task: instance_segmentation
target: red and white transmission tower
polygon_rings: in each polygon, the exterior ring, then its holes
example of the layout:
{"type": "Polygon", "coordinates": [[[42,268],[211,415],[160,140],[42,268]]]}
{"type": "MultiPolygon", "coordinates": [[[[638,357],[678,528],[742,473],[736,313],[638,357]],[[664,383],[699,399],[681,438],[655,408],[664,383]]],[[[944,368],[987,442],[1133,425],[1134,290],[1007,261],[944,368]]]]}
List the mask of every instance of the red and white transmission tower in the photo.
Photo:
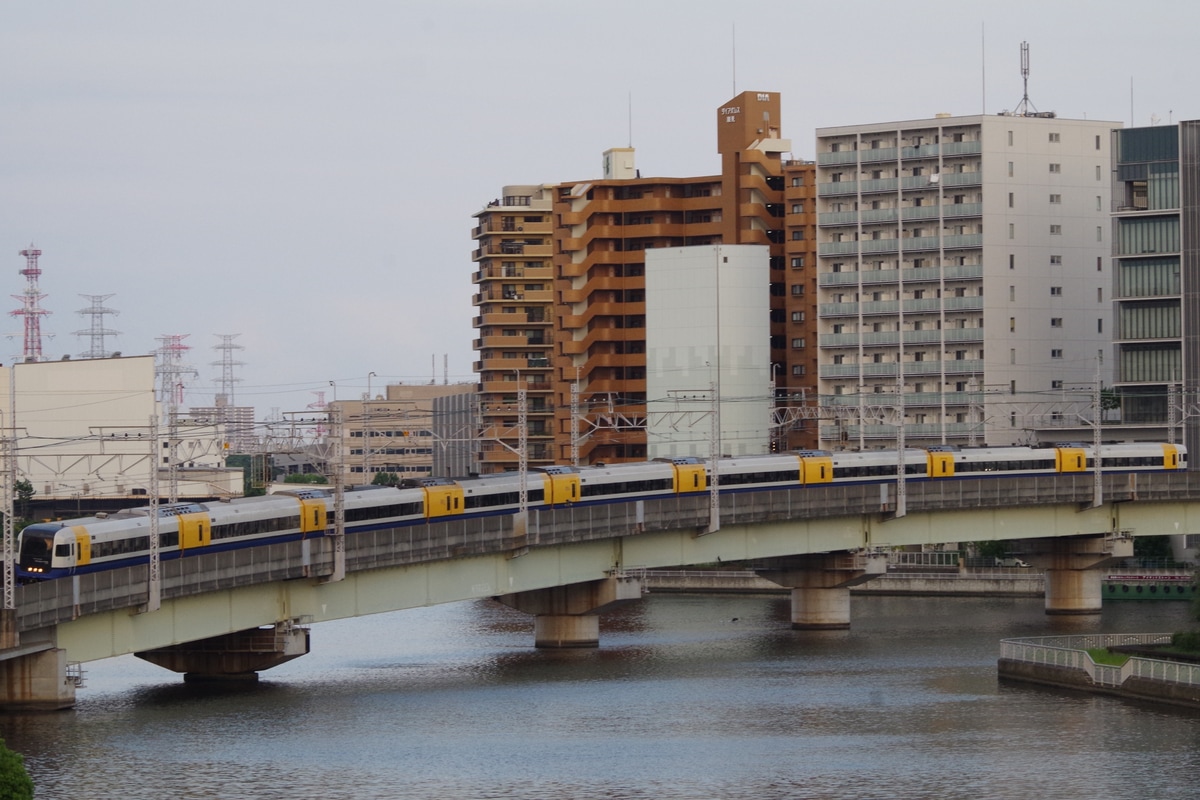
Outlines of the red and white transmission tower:
{"type": "Polygon", "coordinates": [[[41,271],[37,263],[42,251],[34,248],[31,243],[31,248],[19,252],[27,261],[26,269],[18,271],[27,278],[26,289],[22,295],[11,295],[14,299],[22,301],[24,306],[11,312],[11,316],[24,317],[24,338],[23,361],[28,362],[37,362],[43,360],[40,318],[50,313],[40,307],[40,301],[46,297],[39,289],[38,281],[41,271]]]}
{"type": "MultiPolygon", "coordinates": [[[[329,411],[329,406],[325,399],[325,394],[324,390],[311,392],[317,396],[316,401],[307,405],[306,408],[322,411],[329,411]]],[[[315,430],[315,434],[318,438],[322,438],[325,434],[325,427],[319,423],[315,430]]]]}

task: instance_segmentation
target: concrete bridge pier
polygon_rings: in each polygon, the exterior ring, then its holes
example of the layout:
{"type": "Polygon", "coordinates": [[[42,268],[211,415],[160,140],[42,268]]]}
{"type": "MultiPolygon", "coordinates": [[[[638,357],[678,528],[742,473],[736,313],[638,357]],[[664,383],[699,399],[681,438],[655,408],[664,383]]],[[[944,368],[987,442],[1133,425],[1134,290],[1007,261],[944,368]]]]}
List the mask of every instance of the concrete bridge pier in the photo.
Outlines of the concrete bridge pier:
{"type": "Polygon", "coordinates": [[[769,560],[766,568],[756,568],[756,572],[763,578],[791,589],[791,627],[798,630],[848,629],[850,625],[850,587],[863,583],[886,572],[886,556],[881,553],[862,554],[818,554],[769,560]]]}
{"type": "Polygon", "coordinates": [[[1036,551],[1030,556],[1030,563],[1045,570],[1045,612],[1051,615],[1079,615],[1100,613],[1102,608],[1102,568],[1113,559],[1133,557],[1132,539],[1127,537],[1082,536],[1076,537],[1034,540],[1036,551]]]}
{"type": "Polygon", "coordinates": [[[79,675],[72,675],[69,670],[66,649],[50,648],[0,660],[0,710],[5,712],[22,711],[54,711],[74,707],[76,700],[76,689],[80,682],[79,675]]]}
{"type": "Polygon", "coordinates": [[[593,581],[503,595],[492,599],[512,608],[535,616],[535,646],[539,648],[586,648],[599,646],[599,615],[640,599],[644,591],[642,579],[621,575],[593,581]]]}
{"type": "Polygon", "coordinates": [[[310,648],[309,631],[288,621],[270,627],[250,629],[216,637],[135,653],[138,657],[164,668],[184,674],[184,681],[257,681],[259,672],[307,654],[310,648]]]}

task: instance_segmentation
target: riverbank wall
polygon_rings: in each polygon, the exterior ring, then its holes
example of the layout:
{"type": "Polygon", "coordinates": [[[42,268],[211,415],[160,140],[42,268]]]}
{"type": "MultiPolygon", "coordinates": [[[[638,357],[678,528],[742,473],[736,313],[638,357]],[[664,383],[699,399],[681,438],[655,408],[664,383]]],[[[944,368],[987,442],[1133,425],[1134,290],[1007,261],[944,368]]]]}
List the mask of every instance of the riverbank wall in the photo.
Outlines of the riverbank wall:
{"type": "Polygon", "coordinates": [[[1031,683],[1166,704],[1200,710],[1200,664],[1187,663],[1134,656],[1121,665],[1096,664],[1087,650],[1097,648],[1116,648],[1134,645],[1169,644],[1172,634],[1108,634],[1103,635],[1039,637],[1005,640],[1001,642],[1001,656],[998,662],[998,676],[1003,680],[1031,683]]]}

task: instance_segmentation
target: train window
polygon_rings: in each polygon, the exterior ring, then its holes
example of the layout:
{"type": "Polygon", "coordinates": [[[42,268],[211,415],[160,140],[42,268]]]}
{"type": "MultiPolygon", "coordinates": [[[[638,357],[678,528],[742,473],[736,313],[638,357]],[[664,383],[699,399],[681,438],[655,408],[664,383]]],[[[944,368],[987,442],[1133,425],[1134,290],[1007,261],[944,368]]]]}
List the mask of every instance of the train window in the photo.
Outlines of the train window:
{"type": "Polygon", "coordinates": [[[71,555],[71,546],[68,542],[64,544],[56,544],[54,552],[55,557],[67,557],[71,555]]]}

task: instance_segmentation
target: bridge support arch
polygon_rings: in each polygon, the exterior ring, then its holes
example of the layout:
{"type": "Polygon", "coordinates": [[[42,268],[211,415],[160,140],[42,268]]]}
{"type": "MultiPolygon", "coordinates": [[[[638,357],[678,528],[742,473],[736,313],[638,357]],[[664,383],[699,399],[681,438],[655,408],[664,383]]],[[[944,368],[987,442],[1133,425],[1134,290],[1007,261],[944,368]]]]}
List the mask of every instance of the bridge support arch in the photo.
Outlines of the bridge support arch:
{"type": "Polygon", "coordinates": [[[521,592],[494,597],[496,601],[515,609],[535,616],[535,646],[539,648],[582,648],[599,647],[599,615],[640,599],[643,593],[643,581],[629,576],[620,575],[592,581],[521,592]]]}
{"type": "Polygon", "coordinates": [[[798,630],[845,629],[850,628],[850,587],[863,583],[886,572],[886,557],[881,553],[864,554],[821,554],[771,559],[766,567],[755,569],[761,577],[791,589],[791,627],[798,630]]]}

